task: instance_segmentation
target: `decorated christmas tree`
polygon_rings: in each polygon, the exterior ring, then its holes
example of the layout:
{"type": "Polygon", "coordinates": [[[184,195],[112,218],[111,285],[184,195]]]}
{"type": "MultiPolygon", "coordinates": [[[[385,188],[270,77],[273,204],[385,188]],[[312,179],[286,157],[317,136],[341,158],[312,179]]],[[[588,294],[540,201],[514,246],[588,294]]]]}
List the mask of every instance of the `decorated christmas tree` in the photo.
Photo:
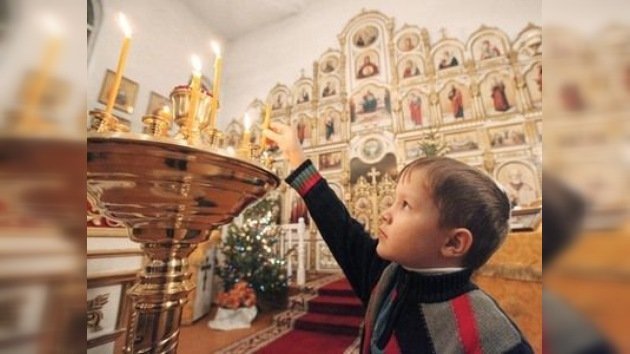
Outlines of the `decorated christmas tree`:
{"type": "Polygon", "coordinates": [[[218,268],[218,274],[223,280],[226,293],[230,290],[239,282],[246,282],[255,290],[260,307],[283,307],[286,301],[287,291],[287,280],[284,260],[275,251],[275,245],[279,241],[281,229],[277,222],[279,214],[279,201],[277,196],[269,196],[246,210],[240,224],[236,222],[229,225],[227,236],[221,245],[221,250],[225,257],[224,262],[218,268]]]}

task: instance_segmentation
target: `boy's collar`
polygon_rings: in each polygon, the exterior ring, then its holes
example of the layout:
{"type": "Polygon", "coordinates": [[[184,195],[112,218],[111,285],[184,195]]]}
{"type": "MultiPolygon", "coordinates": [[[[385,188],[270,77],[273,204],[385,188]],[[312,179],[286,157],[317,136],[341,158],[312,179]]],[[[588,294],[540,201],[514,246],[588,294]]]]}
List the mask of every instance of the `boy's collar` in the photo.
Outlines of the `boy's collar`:
{"type": "Polygon", "coordinates": [[[404,266],[402,266],[405,270],[425,275],[436,275],[452,273],[460,271],[465,269],[466,268],[460,267],[455,267],[433,268],[412,268],[404,266]]]}

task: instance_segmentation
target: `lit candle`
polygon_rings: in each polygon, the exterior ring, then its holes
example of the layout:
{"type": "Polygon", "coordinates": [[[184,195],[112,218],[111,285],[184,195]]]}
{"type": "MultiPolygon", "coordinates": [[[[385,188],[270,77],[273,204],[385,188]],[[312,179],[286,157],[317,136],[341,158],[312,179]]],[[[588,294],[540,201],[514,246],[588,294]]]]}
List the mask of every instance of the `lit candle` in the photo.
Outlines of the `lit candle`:
{"type": "Polygon", "coordinates": [[[244,132],[242,142],[242,148],[247,150],[250,146],[251,134],[250,130],[251,126],[250,116],[246,113],[244,117],[244,132]]]}
{"type": "Polygon", "coordinates": [[[211,107],[211,113],[210,117],[209,126],[212,130],[216,125],[216,119],[218,110],[219,102],[220,82],[221,76],[222,64],[221,49],[219,45],[216,41],[212,41],[211,44],[213,51],[215,55],[214,70],[213,89],[213,97],[211,107]]]}
{"type": "MultiPolygon", "coordinates": [[[[269,129],[270,125],[271,105],[267,104],[265,106],[265,114],[262,126],[263,130],[265,129],[269,129]]],[[[269,144],[269,140],[265,137],[263,137],[262,144],[262,149],[265,149],[268,144],[269,144]]]]}
{"type": "Polygon", "coordinates": [[[115,76],[114,81],[111,87],[105,111],[106,114],[111,114],[118,92],[121,83],[126,61],[130,47],[131,40],[131,36],[132,32],[129,24],[124,14],[120,13],[118,15],[118,22],[125,36],[122,44],[115,76]]]}
{"type": "Polygon", "coordinates": [[[50,16],[48,16],[42,19],[42,23],[46,32],[49,37],[44,52],[40,68],[35,74],[34,80],[31,87],[27,92],[26,101],[26,106],[29,110],[38,105],[41,95],[44,93],[48,79],[57,61],[61,44],[61,40],[62,30],[57,20],[50,16]]]}
{"type": "Polygon", "coordinates": [[[191,55],[191,61],[193,68],[192,77],[192,81],[190,85],[191,95],[190,107],[188,112],[189,116],[188,117],[190,122],[194,121],[199,100],[201,93],[201,59],[196,55],[191,55]]]}

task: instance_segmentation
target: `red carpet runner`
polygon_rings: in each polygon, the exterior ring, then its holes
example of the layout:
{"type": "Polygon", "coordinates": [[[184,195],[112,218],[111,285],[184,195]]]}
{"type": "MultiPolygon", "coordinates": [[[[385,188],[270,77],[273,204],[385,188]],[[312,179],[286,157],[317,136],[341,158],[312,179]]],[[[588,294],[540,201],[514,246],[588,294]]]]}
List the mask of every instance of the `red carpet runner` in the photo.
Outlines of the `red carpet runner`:
{"type": "Polygon", "coordinates": [[[309,301],[307,313],[295,321],[293,330],[273,341],[255,353],[262,354],[294,353],[309,354],[341,354],[349,347],[358,336],[360,323],[362,322],[364,313],[359,300],[354,294],[346,279],[341,279],[318,289],[318,296],[309,301]]]}

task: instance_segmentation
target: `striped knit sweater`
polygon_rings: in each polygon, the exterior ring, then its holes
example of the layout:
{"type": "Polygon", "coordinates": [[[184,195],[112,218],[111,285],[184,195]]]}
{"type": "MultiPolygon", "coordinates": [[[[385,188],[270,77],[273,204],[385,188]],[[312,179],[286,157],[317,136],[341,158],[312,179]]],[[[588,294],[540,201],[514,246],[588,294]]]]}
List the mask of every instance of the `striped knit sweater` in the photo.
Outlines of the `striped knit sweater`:
{"type": "Polygon", "coordinates": [[[533,353],[532,349],[518,329],[492,298],[470,281],[472,271],[467,269],[447,274],[429,275],[408,271],[394,263],[381,259],[376,252],[377,241],[368,236],[362,225],[352,218],[343,204],[317,171],[309,159],[285,179],[303,198],[315,223],[334,256],[350,282],[356,294],[367,308],[362,337],[361,353],[385,353],[533,353]]]}

